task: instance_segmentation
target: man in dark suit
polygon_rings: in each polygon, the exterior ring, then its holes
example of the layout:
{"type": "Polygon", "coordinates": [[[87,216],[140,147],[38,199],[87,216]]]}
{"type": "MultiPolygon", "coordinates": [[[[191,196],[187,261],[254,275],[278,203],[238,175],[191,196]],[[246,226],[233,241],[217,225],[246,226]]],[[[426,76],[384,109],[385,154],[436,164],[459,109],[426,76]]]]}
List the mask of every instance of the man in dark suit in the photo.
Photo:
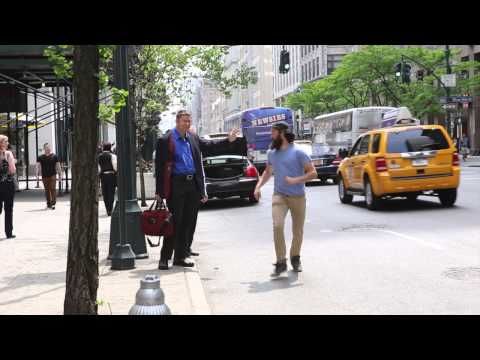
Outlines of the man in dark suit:
{"type": "Polygon", "coordinates": [[[191,116],[186,110],[182,110],[177,113],[176,120],[176,127],[157,140],[155,160],[156,176],[156,195],[157,201],[167,200],[168,206],[173,215],[175,233],[173,237],[165,238],[163,243],[159,265],[159,269],[164,270],[168,269],[168,262],[171,258],[174,250],[175,254],[173,265],[193,268],[194,264],[190,258],[191,252],[190,248],[195,228],[198,211],[201,203],[205,203],[208,199],[205,182],[205,176],[203,167],[202,156],[212,156],[225,154],[232,150],[233,144],[237,137],[239,131],[235,129],[230,132],[227,140],[211,141],[201,139],[195,134],[189,131],[191,124],[191,116]]]}

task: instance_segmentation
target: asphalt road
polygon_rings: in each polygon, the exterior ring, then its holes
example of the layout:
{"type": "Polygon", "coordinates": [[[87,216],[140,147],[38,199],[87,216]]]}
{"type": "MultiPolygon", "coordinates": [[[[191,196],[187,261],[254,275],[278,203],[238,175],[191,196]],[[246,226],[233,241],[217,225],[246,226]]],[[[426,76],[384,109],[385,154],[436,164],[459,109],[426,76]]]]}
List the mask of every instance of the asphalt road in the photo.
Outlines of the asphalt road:
{"type": "MultiPolygon", "coordinates": [[[[297,274],[289,271],[287,276],[273,280],[269,276],[275,259],[272,236],[271,203],[273,180],[264,187],[262,201],[254,206],[240,200],[212,201],[200,212],[196,238],[193,248],[201,253],[197,261],[208,301],[214,314],[480,314],[480,168],[463,168],[460,191],[456,207],[449,209],[442,208],[437,198],[421,197],[413,207],[402,200],[390,200],[385,209],[375,212],[367,211],[362,198],[356,197],[352,206],[339,203],[336,185],[316,185],[307,187],[307,215],[302,253],[304,272],[297,274]]],[[[291,229],[288,215],[286,233],[289,248],[291,229]]]]}

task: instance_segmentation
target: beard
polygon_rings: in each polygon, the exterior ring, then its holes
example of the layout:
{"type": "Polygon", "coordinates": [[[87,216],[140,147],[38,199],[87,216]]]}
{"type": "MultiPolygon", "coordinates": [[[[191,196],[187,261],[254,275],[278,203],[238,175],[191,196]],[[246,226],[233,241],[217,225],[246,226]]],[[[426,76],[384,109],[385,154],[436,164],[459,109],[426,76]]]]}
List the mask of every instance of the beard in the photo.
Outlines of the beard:
{"type": "Polygon", "coordinates": [[[283,142],[281,138],[279,136],[277,139],[273,139],[271,145],[271,149],[274,149],[279,150],[281,147],[283,142]]]}

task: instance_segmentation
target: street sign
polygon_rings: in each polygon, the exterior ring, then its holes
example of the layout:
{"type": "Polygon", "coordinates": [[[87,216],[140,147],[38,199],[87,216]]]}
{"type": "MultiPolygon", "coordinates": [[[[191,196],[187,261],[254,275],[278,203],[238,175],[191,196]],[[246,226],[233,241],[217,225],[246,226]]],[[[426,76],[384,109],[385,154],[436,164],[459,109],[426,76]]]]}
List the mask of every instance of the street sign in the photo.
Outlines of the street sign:
{"type": "MultiPolygon", "coordinates": [[[[471,96],[450,96],[448,100],[449,100],[448,103],[469,103],[473,101],[473,97],[471,96]]],[[[440,103],[443,104],[447,103],[447,97],[440,97],[440,103]]]]}
{"type": "Polygon", "coordinates": [[[455,87],[456,85],[456,74],[446,74],[441,76],[441,80],[445,87],[455,87]]]}
{"type": "Polygon", "coordinates": [[[457,107],[458,106],[454,103],[451,103],[447,104],[443,104],[442,107],[444,109],[456,109],[457,107]]]}

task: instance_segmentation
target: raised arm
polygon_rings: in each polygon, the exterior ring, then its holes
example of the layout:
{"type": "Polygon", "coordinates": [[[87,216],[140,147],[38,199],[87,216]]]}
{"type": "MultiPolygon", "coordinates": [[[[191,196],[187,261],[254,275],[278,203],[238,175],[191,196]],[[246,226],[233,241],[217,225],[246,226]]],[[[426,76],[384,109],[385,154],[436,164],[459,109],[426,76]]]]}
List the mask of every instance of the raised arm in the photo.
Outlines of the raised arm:
{"type": "Polygon", "coordinates": [[[234,129],[230,131],[227,139],[219,140],[206,140],[199,137],[199,144],[201,153],[205,157],[213,156],[224,155],[232,150],[233,145],[239,133],[239,129],[234,129]]]}

